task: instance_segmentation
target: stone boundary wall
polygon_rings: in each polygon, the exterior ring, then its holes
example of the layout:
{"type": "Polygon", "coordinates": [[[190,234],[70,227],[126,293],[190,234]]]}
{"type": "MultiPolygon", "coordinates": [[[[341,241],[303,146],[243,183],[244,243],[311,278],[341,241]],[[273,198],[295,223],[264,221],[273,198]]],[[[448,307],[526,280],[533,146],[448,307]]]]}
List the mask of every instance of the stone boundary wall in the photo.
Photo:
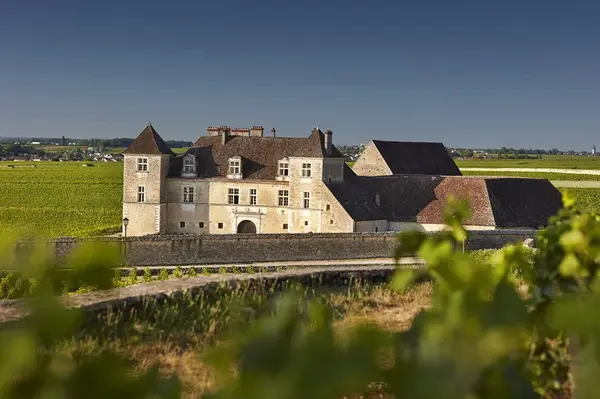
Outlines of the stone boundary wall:
{"type": "MultiPolygon", "coordinates": [[[[203,265],[233,263],[270,262],[380,258],[391,257],[397,244],[397,233],[383,233],[288,234],[230,235],[158,235],[138,237],[129,237],[125,239],[112,237],[84,239],[64,238],[47,242],[59,260],[72,251],[76,246],[86,243],[113,243],[119,247],[129,266],[168,266],[203,265]]],[[[470,232],[466,244],[466,249],[481,249],[500,248],[508,243],[521,241],[535,237],[536,232],[532,230],[484,230],[470,232]]],[[[27,252],[30,242],[19,242],[17,253],[27,252]]]]}
{"type": "MultiPolygon", "coordinates": [[[[256,287],[261,288],[281,287],[284,282],[299,283],[305,286],[316,284],[320,286],[344,286],[356,279],[377,283],[389,281],[396,266],[359,266],[347,267],[325,267],[265,273],[229,275],[203,276],[192,278],[170,280],[129,286],[102,291],[98,291],[82,294],[63,296],[62,300],[65,307],[82,309],[86,317],[96,317],[109,311],[120,311],[127,313],[134,309],[142,309],[148,306],[161,305],[164,299],[177,300],[182,298],[186,295],[196,295],[203,290],[214,290],[225,284],[231,288],[241,283],[249,284],[248,288],[256,287]]],[[[16,300],[0,300],[0,325],[5,324],[9,326],[26,318],[29,314],[28,301],[21,299],[16,300]]]]}

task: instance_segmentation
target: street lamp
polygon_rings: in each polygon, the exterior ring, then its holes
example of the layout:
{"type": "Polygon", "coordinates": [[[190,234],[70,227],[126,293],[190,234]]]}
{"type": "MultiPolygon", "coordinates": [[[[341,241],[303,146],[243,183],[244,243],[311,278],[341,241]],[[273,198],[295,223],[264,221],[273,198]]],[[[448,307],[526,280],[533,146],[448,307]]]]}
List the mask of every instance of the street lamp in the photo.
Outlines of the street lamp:
{"type": "Polygon", "coordinates": [[[122,220],[123,222],[124,232],[124,236],[126,239],[127,235],[127,228],[129,221],[130,220],[126,217],[122,220]]]}
{"type": "Polygon", "coordinates": [[[126,240],[127,236],[127,225],[128,227],[129,220],[126,216],[122,221],[123,223],[124,241],[125,241],[124,246],[124,262],[126,265],[127,261],[127,244],[126,240]]]}

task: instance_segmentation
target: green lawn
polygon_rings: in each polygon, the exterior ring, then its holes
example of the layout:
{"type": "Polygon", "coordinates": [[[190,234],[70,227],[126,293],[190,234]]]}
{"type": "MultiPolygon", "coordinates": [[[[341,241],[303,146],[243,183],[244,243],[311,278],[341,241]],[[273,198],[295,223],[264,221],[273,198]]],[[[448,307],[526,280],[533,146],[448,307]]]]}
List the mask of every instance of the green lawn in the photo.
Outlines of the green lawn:
{"type": "Polygon", "coordinates": [[[475,159],[463,160],[456,160],[456,164],[461,168],[473,167],[484,168],[537,168],[582,169],[600,169],[600,157],[584,156],[554,155],[547,155],[540,159],[485,159],[479,160],[475,159]]]}
{"type": "Polygon", "coordinates": [[[111,233],[120,231],[122,207],[122,163],[93,163],[94,167],[83,167],[83,162],[0,162],[0,236],[18,228],[20,234],[38,235],[50,237],[65,236],[85,236],[111,233]],[[15,165],[8,169],[7,165],[15,165]]]}

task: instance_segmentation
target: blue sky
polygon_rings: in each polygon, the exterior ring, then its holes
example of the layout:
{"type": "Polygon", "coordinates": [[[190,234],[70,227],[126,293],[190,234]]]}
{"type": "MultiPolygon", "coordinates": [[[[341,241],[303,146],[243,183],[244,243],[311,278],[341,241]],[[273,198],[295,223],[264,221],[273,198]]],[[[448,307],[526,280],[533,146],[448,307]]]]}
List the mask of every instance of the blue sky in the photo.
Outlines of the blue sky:
{"type": "Polygon", "coordinates": [[[359,143],[372,139],[442,141],[448,146],[491,147],[527,147],[588,149],[600,143],[600,48],[600,2],[588,1],[311,1],[113,1],[46,1],[3,0],[0,4],[0,136],[135,137],[150,120],[165,139],[196,139],[208,125],[252,126],[257,123],[286,136],[308,136],[312,127],[331,128],[337,144],[359,143]]]}

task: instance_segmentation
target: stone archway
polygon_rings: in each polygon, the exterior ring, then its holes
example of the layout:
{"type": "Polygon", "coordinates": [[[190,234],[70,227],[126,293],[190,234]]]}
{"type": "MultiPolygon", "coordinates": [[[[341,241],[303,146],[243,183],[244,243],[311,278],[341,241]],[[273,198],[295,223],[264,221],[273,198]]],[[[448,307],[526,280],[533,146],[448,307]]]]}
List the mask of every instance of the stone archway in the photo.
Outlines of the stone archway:
{"type": "Polygon", "coordinates": [[[237,233],[248,234],[256,234],[257,232],[256,225],[251,221],[247,220],[243,220],[243,221],[239,223],[237,229],[237,233]]]}

